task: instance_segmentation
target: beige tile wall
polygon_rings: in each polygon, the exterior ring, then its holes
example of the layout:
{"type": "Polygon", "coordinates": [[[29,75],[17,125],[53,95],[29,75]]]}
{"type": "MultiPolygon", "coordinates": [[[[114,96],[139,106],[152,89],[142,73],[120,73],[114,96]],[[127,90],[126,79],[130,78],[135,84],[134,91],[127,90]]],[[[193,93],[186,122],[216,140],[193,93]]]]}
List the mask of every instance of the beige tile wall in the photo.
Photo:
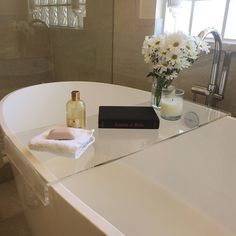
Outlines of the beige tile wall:
{"type": "Polygon", "coordinates": [[[20,20],[25,19],[27,6],[25,0],[1,0],[0,3],[0,58],[6,59],[18,56],[19,52],[17,45],[18,41],[17,35],[15,31],[14,32],[10,26],[10,21],[14,19],[15,20],[20,20]]]}
{"type": "MultiPolygon", "coordinates": [[[[155,8],[150,9],[150,16],[143,12],[140,8],[146,1],[136,0],[115,0],[114,21],[114,52],[113,61],[114,65],[113,70],[113,75],[114,83],[147,90],[150,88],[150,79],[146,79],[147,70],[147,66],[144,64],[143,59],[141,52],[142,45],[145,35],[152,35],[154,31],[154,18],[155,8]]],[[[155,0],[148,1],[155,3],[155,0]]]]}
{"type": "Polygon", "coordinates": [[[49,50],[47,32],[38,27],[26,32],[24,27],[20,29],[14,26],[24,23],[27,24],[29,15],[28,12],[28,0],[1,0],[0,3],[0,98],[12,91],[19,88],[44,82],[47,82],[53,78],[52,67],[49,50]]]}
{"type": "Polygon", "coordinates": [[[7,16],[11,15],[20,16],[20,15],[25,16],[27,13],[27,1],[23,0],[1,0],[0,3],[0,15],[3,16],[1,15],[7,16]]]}
{"type": "Polygon", "coordinates": [[[84,20],[84,30],[62,29],[52,29],[52,36],[55,64],[55,78],[58,80],[76,80],[97,81],[110,83],[112,76],[112,59],[113,15],[113,1],[109,0],[87,0],[86,7],[86,17],[84,20]]]}

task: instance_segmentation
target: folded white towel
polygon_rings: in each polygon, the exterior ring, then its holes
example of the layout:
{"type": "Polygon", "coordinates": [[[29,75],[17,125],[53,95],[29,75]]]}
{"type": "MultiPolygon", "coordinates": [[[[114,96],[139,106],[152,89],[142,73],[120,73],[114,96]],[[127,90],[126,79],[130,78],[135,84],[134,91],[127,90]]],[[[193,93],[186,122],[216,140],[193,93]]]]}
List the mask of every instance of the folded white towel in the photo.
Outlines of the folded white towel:
{"type": "Polygon", "coordinates": [[[71,140],[59,140],[47,139],[48,135],[51,130],[51,129],[48,130],[36,136],[30,140],[29,144],[29,148],[33,150],[40,151],[45,151],[52,152],[52,153],[72,156],[75,158],[79,158],[84,152],[95,140],[94,136],[93,135],[94,130],[90,130],[73,128],[67,128],[71,130],[73,133],[75,138],[71,140]]]}

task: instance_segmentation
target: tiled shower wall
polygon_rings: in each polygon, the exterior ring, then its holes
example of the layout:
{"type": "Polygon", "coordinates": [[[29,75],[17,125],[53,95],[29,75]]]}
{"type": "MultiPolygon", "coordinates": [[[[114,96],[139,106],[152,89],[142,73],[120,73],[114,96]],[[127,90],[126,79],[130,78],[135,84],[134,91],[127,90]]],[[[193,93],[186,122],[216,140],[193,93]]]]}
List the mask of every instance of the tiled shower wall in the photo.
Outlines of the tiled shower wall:
{"type": "Polygon", "coordinates": [[[4,65],[6,61],[10,60],[12,58],[18,57],[19,52],[17,46],[17,34],[16,32],[11,30],[9,26],[9,22],[13,19],[18,19],[20,20],[25,19],[26,11],[26,5],[24,0],[17,0],[13,1],[3,0],[1,1],[0,2],[0,96],[2,97],[13,89],[14,85],[15,84],[11,82],[11,80],[8,76],[10,70],[6,70],[6,65],[4,65]]]}
{"type": "Polygon", "coordinates": [[[56,80],[75,80],[98,81],[108,83],[110,83],[112,79],[112,63],[113,31],[113,0],[86,0],[86,17],[84,20],[84,29],[82,30],[55,28],[51,31],[52,35],[55,69],[55,76],[56,80]]]}
{"type": "Polygon", "coordinates": [[[0,3],[0,96],[1,98],[9,92],[22,87],[49,81],[53,80],[53,67],[50,40],[50,33],[47,27],[30,27],[27,23],[29,14],[28,13],[28,2],[25,0],[1,0],[0,3]]]}

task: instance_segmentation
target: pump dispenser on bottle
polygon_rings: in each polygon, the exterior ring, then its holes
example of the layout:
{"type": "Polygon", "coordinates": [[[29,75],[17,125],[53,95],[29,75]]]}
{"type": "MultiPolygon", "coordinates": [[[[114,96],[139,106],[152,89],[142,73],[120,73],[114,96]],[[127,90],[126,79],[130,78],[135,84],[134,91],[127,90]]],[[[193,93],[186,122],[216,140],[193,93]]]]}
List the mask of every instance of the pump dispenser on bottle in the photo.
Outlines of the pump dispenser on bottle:
{"type": "Polygon", "coordinates": [[[85,104],[81,99],[80,101],[80,92],[78,91],[72,91],[71,94],[71,100],[67,102],[66,107],[66,113],[67,125],[68,127],[79,128],[85,128],[86,124],[85,104]]]}

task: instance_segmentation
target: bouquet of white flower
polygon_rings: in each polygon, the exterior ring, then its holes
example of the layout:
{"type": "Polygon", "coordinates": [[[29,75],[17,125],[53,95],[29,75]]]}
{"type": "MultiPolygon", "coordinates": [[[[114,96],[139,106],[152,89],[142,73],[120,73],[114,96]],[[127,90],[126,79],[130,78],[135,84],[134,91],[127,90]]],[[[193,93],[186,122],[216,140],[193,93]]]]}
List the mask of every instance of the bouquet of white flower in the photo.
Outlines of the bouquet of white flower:
{"type": "Polygon", "coordinates": [[[146,63],[151,64],[153,70],[147,75],[157,79],[160,88],[167,88],[171,83],[177,77],[181,70],[190,66],[198,57],[201,51],[209,52],[209,48],[206,42],[197,37],[188,36],[182,32],[178,32],[170,34],[165,34],[158,36],[146,36],[143,44],[142,53],[144,57],[146,63]]]}

